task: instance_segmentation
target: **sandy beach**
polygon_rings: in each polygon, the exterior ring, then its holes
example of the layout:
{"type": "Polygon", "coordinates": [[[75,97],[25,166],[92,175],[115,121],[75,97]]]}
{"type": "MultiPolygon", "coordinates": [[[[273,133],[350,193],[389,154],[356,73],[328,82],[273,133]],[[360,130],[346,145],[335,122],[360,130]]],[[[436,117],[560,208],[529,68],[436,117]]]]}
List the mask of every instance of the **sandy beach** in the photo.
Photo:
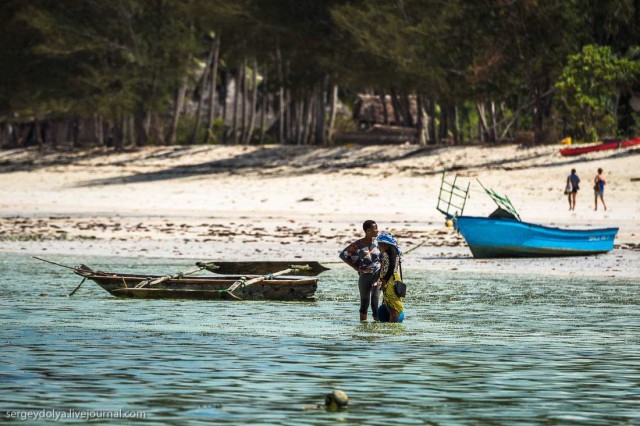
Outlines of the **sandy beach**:
{"type": "Polygon", "coordinates": [[[463,270],[485,273],[535,273],[640,278],[640,150],[613,151],[566,158],[559,155],[557,145],[525,148],[519,146],[422,148],[414,145],[318,148],[288,146],[248,147],[154,147],[119,153],[100,149],[38,153],[36,149],[0,151],[0,169],[3,184],[0,188],[0,252],[48,256],[76,254],[80,264],[83,255],[103,255],[184,258],[187,266],[191,260],[233,260],[314,259],[326,262],[337,260],[338,251],[361,234],[361,223],[366,219],[376,219],[381,229],[394,233],[405,250],[425,243],[406,257],[406,268],[463,270]],[[575,229],[620,226],[614,252],[589,258],[474,260],[461,236],[444,225],[444,217],[435,209],[443,169],[458,174],[460,182],[471,182],[471,194],[464,213],[483,217],[496,208],[475,179],[500,193],[508,195],[524,221],[575,229]],[[598,167],[602,167],[608,180],[605,195],[608,211],[594,211],[591,183],[598,167]],[[575,213],[569,210],[564,190],[565,178],[574,167],[582,180],[575,213]]]}

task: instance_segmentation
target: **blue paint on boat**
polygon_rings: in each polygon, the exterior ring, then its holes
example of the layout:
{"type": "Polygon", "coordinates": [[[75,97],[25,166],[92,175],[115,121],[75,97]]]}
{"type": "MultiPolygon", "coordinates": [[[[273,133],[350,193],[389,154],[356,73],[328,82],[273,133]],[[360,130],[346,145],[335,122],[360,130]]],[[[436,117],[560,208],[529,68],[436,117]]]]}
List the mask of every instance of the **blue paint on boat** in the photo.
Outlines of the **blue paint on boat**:
{"type": "Polygon", "coordinates": [[[472,253],[475,258],[528,257],[573,256],[593,255],[607,252],[612,250],[618,228],[607,228],[587,230],[570,230],[543,226],[519,221],[515,219],[503,218],[498,219],[481,217],[459,216],[454,218],[454,225],[465,239],[472,253]]]}

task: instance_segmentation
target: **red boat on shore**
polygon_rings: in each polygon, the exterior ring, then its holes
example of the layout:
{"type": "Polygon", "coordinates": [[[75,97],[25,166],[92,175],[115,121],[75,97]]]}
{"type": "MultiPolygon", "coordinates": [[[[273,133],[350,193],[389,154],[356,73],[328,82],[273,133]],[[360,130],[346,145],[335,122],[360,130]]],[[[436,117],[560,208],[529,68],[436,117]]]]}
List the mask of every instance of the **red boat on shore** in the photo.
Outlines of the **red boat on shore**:
{"type": "Polygon", "coordinates": [[[632,147],[630,146],[640,145],[640,138],[637,138],[629,140],[620,142],[613,142],[603,143],[598,145],[594,145],[582,147],[564,148],[559,151],[562,156],[573,156],[591,152],[601,151],[613,149],[623,148],[632,147]]]}

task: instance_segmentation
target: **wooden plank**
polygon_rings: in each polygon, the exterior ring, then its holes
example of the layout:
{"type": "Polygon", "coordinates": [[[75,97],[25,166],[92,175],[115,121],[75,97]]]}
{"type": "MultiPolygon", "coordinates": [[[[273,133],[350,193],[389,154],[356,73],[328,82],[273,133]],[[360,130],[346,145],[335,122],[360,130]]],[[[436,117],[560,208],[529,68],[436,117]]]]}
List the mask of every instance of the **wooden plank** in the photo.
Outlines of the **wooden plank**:
{"type": "Polygon", "coordinates": [[[274,278],[279,276],[288,274],[294,271],[299,272],[310,268],[306,266],[299,269],[292,269],[290,268],[267,275],[256,277],[247,281],[243,279],[237,281],[230,286],[227,290],[228,292],[232,293],[237,287],[241,286],[246,287],[259,283],[268,279],[270,280],[274,278]]]}
{"type": "Polygon", "coordinates": [[[309,270],[301,270],[293,272],[292,275],[305,276],[315,276],[330,269],[315,261],[263,261],[255,262],[245,261],[243,262],[215,262],[205,263],[199,262],[195,265],[199,266],[204,265],[206,269],[217,274],[234,275],[266,275],[280,270],[287,269],[291,266],[308,266],[309,270]]]}
{"type": "Polygon", "coordinates": [[[243,300],[225,290],[172,290],[149,288],[123,288],[110,291],[112,294],[119,297],[128,297],[148,299],[180,299],[203,300],[243,300]]]}

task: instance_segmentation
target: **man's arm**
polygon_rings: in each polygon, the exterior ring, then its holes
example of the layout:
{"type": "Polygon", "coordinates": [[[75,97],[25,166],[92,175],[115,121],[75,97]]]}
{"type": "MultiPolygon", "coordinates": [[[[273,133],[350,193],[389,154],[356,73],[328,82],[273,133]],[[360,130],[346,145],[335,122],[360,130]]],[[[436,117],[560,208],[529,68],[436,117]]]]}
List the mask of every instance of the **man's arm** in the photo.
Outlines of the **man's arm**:
{"type": "Polygon", "coordinates": [[[360,271],[357,266],[358,256],[358,249],[357,242],[355,242],[346,247],[339,255],[340,259],[352,268],[358,272],[360,271]]]}

